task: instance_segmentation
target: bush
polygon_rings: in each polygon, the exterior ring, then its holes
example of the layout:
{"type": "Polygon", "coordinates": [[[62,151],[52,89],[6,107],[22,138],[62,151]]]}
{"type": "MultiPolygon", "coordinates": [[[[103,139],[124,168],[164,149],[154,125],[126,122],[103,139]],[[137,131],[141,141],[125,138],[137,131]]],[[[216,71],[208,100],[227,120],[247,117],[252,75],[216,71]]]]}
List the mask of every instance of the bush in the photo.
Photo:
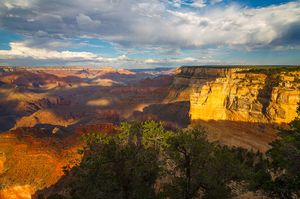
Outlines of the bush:
{"type": "MultiPolygon", "coordinates": [[[[125,123],[121,124],[117,134],[111,135],[106,135],[99,133],[95,133],[84,136],[86,147],[82,150],[83,158],[80,164],[70,169],[67,173],[71,182],[67,188],[71,198],[87,198],[108,199],[120,198],[124,199],[153,198],[185,199],[200,198],[231,198],[234,194],[231,186],[233,182],[242,185],[249,190],[255,191],[261,189],[269,193],[271,197],[288,198],[299,195],[300,179],[300,131],[299,118],[291,124],[291,129],[280,132],[282,139],[272,142],[272,148],[267,153],[267,158],[261,153],[238,148],[223,146],[218,143],[208,141],[204,129],[198,126],[193,128],[183,129],[174,132],[165,130],[162,123],[158,123],[153,121],[125,123]]],[[[54,195],[50,197],[58,198],[62,196],[54,195]]]]}

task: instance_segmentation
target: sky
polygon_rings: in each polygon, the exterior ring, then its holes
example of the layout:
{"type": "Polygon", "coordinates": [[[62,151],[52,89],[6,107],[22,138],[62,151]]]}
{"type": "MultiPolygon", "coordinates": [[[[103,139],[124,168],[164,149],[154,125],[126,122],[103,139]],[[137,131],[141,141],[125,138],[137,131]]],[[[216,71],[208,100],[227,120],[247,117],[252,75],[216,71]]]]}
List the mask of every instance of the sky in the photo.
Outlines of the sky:
{"type": "Polygon", "coordinates": [[[300,65],[300,0],[294,1],[280,0],[150,0],[11,0],[0,0],[0,65],[23,66],[85,66],[127,68],[176,67],[184,65],[300,65]]]}

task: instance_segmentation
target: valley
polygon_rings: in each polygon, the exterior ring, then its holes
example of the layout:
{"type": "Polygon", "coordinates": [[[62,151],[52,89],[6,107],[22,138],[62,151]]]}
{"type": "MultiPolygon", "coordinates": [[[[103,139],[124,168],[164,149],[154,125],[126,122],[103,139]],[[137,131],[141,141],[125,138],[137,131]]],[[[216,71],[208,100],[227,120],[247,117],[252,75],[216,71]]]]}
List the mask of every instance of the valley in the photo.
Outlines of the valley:
{"type": "Polygon", "coordinates": [[[223,144],[264,152],[270,148],[269,143],[277,138],[278,128],[284,128],[297,116],[296,111],[300,98],[300,67],[276,67],[201,66],[197,67],[182,67],[175,69],[155,69],[133,70],[108,68],[54,67],[0,67],[0,183],[1,187],[0,194],[1,198],[28,198],[37,191],[50,186],[57,182],[63,174],[63,166],[76,164],[82,158],[76,151],[83,147],[80,137],[88,133],[113,133],[119,124],[124,121],[144,121],[148,120],[163,121],[166,129],[174,130],[200,124],[205,128],[211,141],[218,141],[223,144]]]}

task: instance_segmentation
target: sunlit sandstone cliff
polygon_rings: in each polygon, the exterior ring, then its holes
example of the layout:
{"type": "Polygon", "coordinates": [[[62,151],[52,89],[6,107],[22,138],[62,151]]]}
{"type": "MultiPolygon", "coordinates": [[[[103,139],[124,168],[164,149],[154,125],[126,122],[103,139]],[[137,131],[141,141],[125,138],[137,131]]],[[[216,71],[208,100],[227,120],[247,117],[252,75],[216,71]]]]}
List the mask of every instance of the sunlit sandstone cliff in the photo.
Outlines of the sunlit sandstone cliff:
{"type": "Polygon", "coordinates": [[[180,67],[173,83],[174,91],[169,95],[169,99],[184,100],[190,100],[190,115],[192,121],[201,120],[207,121],[212,120],[225,120],[247,122],[272,123],[287,123],[291,121],[295,118],[297,105],[300,101],[300,67],[284,68],[267,67],[263,68],[253,68],[249,67],[245,68],[239,67],[234,68],[230,67],[180,67]]]}

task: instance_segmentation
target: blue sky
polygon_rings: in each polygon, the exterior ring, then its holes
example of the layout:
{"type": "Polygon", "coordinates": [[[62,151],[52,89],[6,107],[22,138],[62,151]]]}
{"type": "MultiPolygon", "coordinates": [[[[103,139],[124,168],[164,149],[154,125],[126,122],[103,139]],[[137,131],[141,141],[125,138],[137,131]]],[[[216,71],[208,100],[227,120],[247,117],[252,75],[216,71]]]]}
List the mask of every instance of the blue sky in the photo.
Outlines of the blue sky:
{"type": "Polygon", "coordinates": [[[54,65],[77,66],[88,66],[126,68],[175,67],[183,65],[211,65],[242,64],[281,64],[295,65],[300,64],[300,1],[275,0],[271,1],[251,0],[242,1],[238,0],[93,0],[68,0],[64,1],[56,0],[49,1],[43,0],[0,0],[0,65],[6,65],[21,66],[25,65],[40,66],[54,65]]]}

